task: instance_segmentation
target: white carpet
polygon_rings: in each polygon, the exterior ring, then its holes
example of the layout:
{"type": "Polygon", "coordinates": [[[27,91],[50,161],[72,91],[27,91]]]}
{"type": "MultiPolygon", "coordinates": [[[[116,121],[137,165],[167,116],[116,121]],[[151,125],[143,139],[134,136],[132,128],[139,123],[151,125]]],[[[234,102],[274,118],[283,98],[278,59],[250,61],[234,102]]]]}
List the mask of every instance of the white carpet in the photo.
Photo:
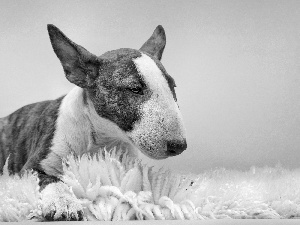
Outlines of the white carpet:
{"type": "MultiPolygon", "coordinates": [[[[124,155],[122,159],[113,151],[109,154],[91,157],[84,155],[80,159],[70,156],[64,164],[65,175],[61,178],[66,184],[55,185],[57,190],[63,196],[69,194],[76,196],[84,211],[85,220],[138,220],[153,219],[157,220],[170,219],[203,219],[213,219],[234,218],[238,219],[271,218],[277,219],[282,218],[295,218],[300,217],[300,170],[288,170],[280,167],[272,168],[252,168],[248,171],[237,171],[221,169],[207,171],[198,175],[179,175],[163,169],[156,171],[124,155]]],[[[36,221],[45,221],[44,214],[44,206],[47,201],[53,201],[50,193],[38,191],[38,180],[36,175],[30,172],[22,178],[15,176],[8,176],[6,169],[4,174],[0,178],[0,221],[22,221],[30,219],[36,221]]],[[[56,217],[64,210],[64,205],[56,217]]]]}

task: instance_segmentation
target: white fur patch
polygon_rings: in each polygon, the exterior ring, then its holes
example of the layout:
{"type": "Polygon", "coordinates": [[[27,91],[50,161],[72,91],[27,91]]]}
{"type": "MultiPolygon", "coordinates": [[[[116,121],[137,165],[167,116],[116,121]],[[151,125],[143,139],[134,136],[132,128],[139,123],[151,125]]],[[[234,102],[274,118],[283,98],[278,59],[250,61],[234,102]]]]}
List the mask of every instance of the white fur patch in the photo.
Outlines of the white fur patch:
{"type": "Polygon", "coordinates": [[[88,152],[98,151],[100,147],[108,146],[116,146],[128,149],[131,155],[136,155],[136,148],[121,129],[114,123],[106,119],[101,117],[97,114],[91,101],[88,98],[88,104],[84,106],[83,99],[83,90],[79,87],[74,87],[64,98],[59,109],[59,114],[56,123],[56,130],[52,142],[51,152],[47,155],[46,159],[42,160],[40,164],[47,174],[52,175],[59,175],[62,171],[62,159],[72,152],[78,155],[88,152]],[[92,139],[91,133],[95,133],[92,139]]]}
{"type": "Polygon", "coordinates": [[[152,91],[152,97],[141,106],[141,120],[135,124],[132,132],[128,132],[128,134],[137,145],[142,149],[143,153],[152,158],[158,159],[167,157],[166,153],[167,147],[167,141],[183,141],[185,138],[185,132],[182,117],[177,104],[174,99],[172,93],[166,80],[161,71],[153,60],[147,55],[142,53],[142,56],[133,60],[139,73],[142,75],[149,89],[152,91]]]}

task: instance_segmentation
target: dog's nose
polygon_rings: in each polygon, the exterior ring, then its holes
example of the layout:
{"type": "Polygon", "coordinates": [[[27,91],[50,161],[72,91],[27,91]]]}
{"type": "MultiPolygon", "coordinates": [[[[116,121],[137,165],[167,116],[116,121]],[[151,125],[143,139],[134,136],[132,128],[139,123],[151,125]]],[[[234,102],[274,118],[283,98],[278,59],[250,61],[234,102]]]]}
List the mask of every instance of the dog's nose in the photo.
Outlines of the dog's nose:
{"type": "Polygon", "coordinates": [[[186,151],[187,145],[186,139],[185,138],[182,142],[176,141],[171,141],[167,142],[167,151],[170,156],[175,156],[181,154],[185,149],[186,151]]]}

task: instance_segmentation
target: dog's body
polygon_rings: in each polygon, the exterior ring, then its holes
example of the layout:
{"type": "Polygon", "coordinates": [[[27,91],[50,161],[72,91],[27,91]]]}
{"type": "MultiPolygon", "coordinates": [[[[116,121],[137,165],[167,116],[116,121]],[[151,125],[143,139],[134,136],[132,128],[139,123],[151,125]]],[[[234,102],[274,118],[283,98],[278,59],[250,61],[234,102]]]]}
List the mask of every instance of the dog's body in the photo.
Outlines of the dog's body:
{"type": "Polygon", "coordinates": [[[135,155],[137,150],[128,138],[127,139],[121,131],[108,120],[104,118],[98,118],[95,121],[95,110],[92,110],[92,105],[88,99],[84,99],[84,90],[78,87],[74,87],[67,95],[52,101],[45,101],[25,106],[15,112],[7,117],[0,120],[2,124],[1,128],[2,138],[0,143],[1,169],[8,155],[10,156],[8,168],[11,173],[23,171],[27,169],[33,169],[38,171],[42,171],[49,175],[57,176],[62,173],[61,161],[67,154],[74,153],[81,156],[83,153],[97,151],[102,147],[109,149],[114,146],[120,149],[127,149],[129,153],[135,155]]]}
{"type": "Polygon", "coordinates": [[[62,173],[62,159],[70,153],[74,153],[78,155],[88,152],[98,151],[100,147],[110,148],[116,146],[120,149],[127,149],[131,155],[136,155],[140,150],[150,158],[162,159],[179,154],[186,149],[185,133],[174,90],[175,84],[173,78],[169,76],[160,61],[165,45],[165,34],[162,27],[158,26],[148,41],[144,44],[140,50],[126,49],[121,49],[108,52],[99,57],[95,56],[82,47],[69,40],[62,32],[52,25],[48,25],[48,29],[53,49],[61,62],[68,80],[77,86],[66,95],[55,100],[41,102],[25,106],[5,118],[0,119],[0,172],[9,155],[8,168],[11,173],[22,172],[28,169],[33,169],[39,172],[48,185],[50,177],[56,177],[62,173]]]}

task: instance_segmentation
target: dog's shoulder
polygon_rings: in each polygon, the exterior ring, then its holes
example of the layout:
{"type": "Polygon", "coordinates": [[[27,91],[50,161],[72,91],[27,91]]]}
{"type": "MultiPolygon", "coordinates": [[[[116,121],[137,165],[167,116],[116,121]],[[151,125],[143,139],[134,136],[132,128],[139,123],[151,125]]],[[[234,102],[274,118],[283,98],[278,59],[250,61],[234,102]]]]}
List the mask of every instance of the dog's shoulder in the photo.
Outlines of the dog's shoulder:
{"type": "Polygon", "coordinates": [[[27,105],[22,107],[6,117],[6,122],[7,128],[12,130],[12,134],[13,138],[17,138],[21,133],[18,132],[18,129],[20,132],[24,130],[28,131],[35,126],[39,125],[39,130],[41,131],[57,119],[57,117],[60,105],[64,96],[57,99],[39,102],[27,105]]]}
{"type": "MultiPolygon", "coordinates": [[[[10,155],[9,171],[13,172],[19,172],[24,164],[25,164],[31,151],[41,149],[41,151],[46,151],[50,146],[55,130],[55,125],[58,115],[61,103],[64,96],[57,99],[39,102],[24,106],[6,117],[0,119],[0,154],[1,152],[0,161],[0,167],[1,169],[8,155],[10,155]]],[[[41,154],[48,154],[45,152],[38,152],[41,154]]]]}

